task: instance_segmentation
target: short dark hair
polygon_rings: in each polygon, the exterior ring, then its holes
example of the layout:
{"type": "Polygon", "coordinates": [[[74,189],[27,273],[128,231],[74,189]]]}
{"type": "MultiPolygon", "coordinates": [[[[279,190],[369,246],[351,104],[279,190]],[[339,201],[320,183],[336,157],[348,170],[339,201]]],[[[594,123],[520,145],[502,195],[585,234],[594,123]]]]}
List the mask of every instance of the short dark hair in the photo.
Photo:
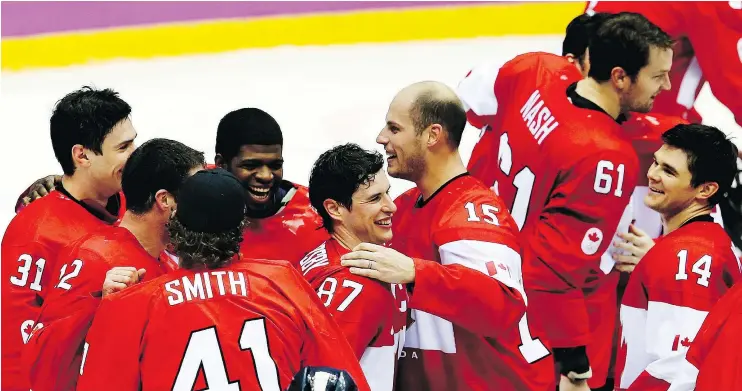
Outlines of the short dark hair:
{"type": "Polygon", "coordinates": [[[695,187],[707,182],[716,182],[719,188],[716,194],[709,198],[709,204],[714,205],[718,204],[731,187],[733,181],[738,174],[737,161],[738,151],[736,146],[730,141],[724,133],[715,127],[697,124],[680,124],[663,133],[662,140],[665,145],[683,150],[687,156],[688,168],[692,176],[691,185],[695,187]]]}
{"type": "Polygon", "coordinates": [[[589,41],[590,65],[589,77],[601,82],[609,80],[611,76],[611,70],[615,67],[621,67],[633,81],[641,69],[649,63],[650,47],[657,47],[663,49],[671,49],[674,42],[669,35],[642,15],[637,13],[623,12],[614,15],[603,22],[597,30],[593,39],[589,41]]]}
{"type": "Polygon", "coordinates": [[[565,37],[562,44],[562,56],[572,53],[580,63],[584,62],[586,52],[590,41],[594,36],[597,30],[605,20],[614,15],[609,13],[596,13],[592,15],[582,14],[574,18],[568,25],[565,32],[565,37]]]}
{"type": "Polygon", "coordinates": [[[128,210],[136,214],[141,214],[151,210],[155,202],[155,193],[162,189],[167,190],[177,198],[178,190],[188,176],[189,171],[196,167],[205,165],[204,154],[177,141],[160,138],[155,138],[144,143],[133,152],[125,164],[122,176],[122,187],[128,210]]]}
{"type": "Polygon", "coordinates": [[[283,140],[281,128],[275,119],[270,115],[264,111],[256,108],[243,108],[231,112],[227,114],[220,120],[217,131],[215,153],[221,154],[227,163],[239,153],[241,147],[245,145],[283,145],[283,140]]]}
{"type": "Polygon", "coordinates": [[[410,116],[418,136],[425,129],[433,124],[440,124],[449,135],[448,139],[451,146],[455,148],[459,146],[463,132],[467,122],[466,113],[460,102],[451,98],[440,98],[435,91],[426,91],[419,94],[413,103],[410,109],[410,116]]]}
{"type": "Polygon", "coordinates": [[[62,168],[65,175],[73,175],[75,168],[71,151],[73,146],[79,144],[97,154],[102,154],[102,145],[105,138],[111,131],[113,127],[129,117],[131,113],[131,106],[120,98],[118,93],[110,89],[96,89],[85,85],[80,89],[68,94],[56,103],[50,121],[50,132],[54,153],[62,168]]]}
{"type": "Polygon", "coordinates": [[[334,230],[334,222],[325,209],[323,204],[326,199],[332,199],[350,210],[352,206],[352,196],[361,185],[368,184],[383,167],[384,161],[383,156],[377,151],[366,151],[356,144],[350,143],[337,146],[321,154],[312,167],[309,182],[309,196],[311,204],[322,218],[324,227],[331,234],[334,230]]]}
{"type": "Polygon", "coordinates": [[[179,266],[184,269],[195,269],[201,267],[208,269],[215,269],[223,267],[230,263],[235,255],[239,253],[240,244],[243,239],[243,231],[247,223],[244,219],[239,226],[225,232],[213,233],[192,231],[185,227],[176,217],[168,222],[168,231],[171,243],[173,246],[175,255],[179,257],[179,266]]]}

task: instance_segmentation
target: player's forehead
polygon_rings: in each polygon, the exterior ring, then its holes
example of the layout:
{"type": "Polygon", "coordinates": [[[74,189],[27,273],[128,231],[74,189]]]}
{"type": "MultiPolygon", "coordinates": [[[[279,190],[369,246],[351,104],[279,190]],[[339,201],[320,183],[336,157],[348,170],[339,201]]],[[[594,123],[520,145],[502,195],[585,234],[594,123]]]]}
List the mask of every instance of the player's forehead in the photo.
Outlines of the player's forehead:
{"type": "Polygon", "coordinates": [[[103,140],[103,146],[109,146],[114,147],[119,145],[125,143],[133,141],[136,137],[137,133],[133,126],[132,122],[127,118],[114,125],[111,131],[107,134],[103,140]]]}
{"type": "Polygon", "coordinates": [[[387,123],[390,124],[405,125],[411,122],[410,113],[410,109],[413,102],[404,95],[398,95],[391,103],[388,110],[386,118],[387,123]]]}
{"type": "Polygon", "coordinates": [[[651,73],[658,73],[669,72],[672,65],[672,61],[673,53],[672,49],[666,49],[655,46],[650,46],[647,65],[643,68],[647,71],[651,73]]]}
{"type": "Polygon", "coordinates": [[[360,185],[353,195],[354,198],[363,199],[380,193],[384,193],[388,190],[390,185],[389,180],[383,168],[379,171],[378,171],[368,183],[360,185]]]}
{"type": "Polygon", "coordinates": [[[282,145],[278,144],[271,145],[267,145],[245,144],[247,145],[242,145],[238,153],[235,158],[240,161],[245,161],[250,160],[266,162],[278,161],[282,161],[282,145]]]}
{"type": "Polygon", "coordinates": [[[668,165],[675,169],[679,174],[684,173],[689,173],[688,160],[688,155],[684,150],[665,144],[653,155],[658,163],[668,165]]]}

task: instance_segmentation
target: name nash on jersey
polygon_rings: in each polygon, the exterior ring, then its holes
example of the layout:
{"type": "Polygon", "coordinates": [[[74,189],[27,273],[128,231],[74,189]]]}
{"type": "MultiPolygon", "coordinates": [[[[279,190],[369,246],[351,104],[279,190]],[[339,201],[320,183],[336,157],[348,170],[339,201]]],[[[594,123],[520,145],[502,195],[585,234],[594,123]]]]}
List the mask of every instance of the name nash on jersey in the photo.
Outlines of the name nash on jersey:
{"type": "Polygon", "coordinates": [[[535,90],[530,96],[520,111],[523,119],[526,123],[527,127],[539,145],[543,142],[546,137],[559,125],[552,113],[541,98],[541,94],[539,90],[535,90]]]}

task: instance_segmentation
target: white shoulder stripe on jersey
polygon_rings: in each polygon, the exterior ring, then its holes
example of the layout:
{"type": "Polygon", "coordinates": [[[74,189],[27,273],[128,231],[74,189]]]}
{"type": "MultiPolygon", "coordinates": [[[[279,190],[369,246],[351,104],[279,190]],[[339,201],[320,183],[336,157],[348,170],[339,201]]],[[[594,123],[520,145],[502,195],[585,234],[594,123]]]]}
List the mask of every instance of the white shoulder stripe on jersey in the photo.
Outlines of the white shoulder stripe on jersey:
{"type": "Polygon", "coordinates": [[[523,288],[522,275],[522,263],[520,255],[513,249],[505,245],[497,243],[472,240],[457,240],[438,247],[442,265],[459,264],[493,277],[510,288],[518,290],[526,301],[526,296],[523,288]]]}
{"type": "Polygon", "coordinates": [[[479,116],[494,115],[498,112],[498,102],[494,92],[494,83],[497,78],[501,64],[489,64],[476,67],[472,69],[471,73],[460,82],[456,90],[457,94],[464,104],[466,110],[471,110],[479,116]]]}

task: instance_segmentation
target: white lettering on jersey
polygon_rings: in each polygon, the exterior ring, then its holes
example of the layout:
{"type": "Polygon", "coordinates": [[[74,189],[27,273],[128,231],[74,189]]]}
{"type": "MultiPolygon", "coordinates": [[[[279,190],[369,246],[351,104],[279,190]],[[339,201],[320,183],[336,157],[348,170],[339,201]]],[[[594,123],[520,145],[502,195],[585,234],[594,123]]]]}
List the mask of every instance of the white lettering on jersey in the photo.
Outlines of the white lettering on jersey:
{"type": "Polygon", "coordinates": [[[310,252],[303,258],[301,259],[300,264],[302,274],[306,276],[309,271],[315,268],[329,265],[329,261],[327,255],[325,243],[322,244],[310,252]]]}
{"type": "Polygon", "coordinates": [[[168,303],[172,306],[197,299],[204,300],[213,298],[215,295],[224,296],[228,294],[234,295],[247,296],[246,278],[243,272],[223,271],[202,272],[191,276],[184,276],[177,280],[173,280],[164,284],[164,289],[167,293],[168,297],[168,303]],[[212,277],[216,277],[219,289],[217,293],[212,286],[211,281],[212,277]],[[229,288],[228,290],[223,279],[226,274],[229,288]]]}
{"type": "Polygon", "coordinates": [[[540,91],[535,90],[524,104],[520,111],[523,119],[526,123],[527,127],[539,145],[543,142],[546,137],[559,125],[551,111],[545,104],[541,97],[540,91]]]}

